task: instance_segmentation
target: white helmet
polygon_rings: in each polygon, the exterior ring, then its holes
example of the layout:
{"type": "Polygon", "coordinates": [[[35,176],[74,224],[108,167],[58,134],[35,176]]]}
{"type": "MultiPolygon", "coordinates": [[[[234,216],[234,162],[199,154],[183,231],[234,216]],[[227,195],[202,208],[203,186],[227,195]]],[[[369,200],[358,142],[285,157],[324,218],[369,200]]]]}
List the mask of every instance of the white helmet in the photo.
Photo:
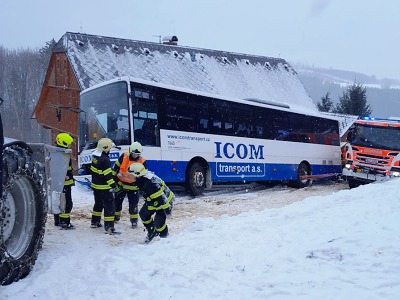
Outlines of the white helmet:
{"type": "Polygon", "coordinates": [[[148,171],[144,166],[143,164],[137,163],[132,163],[129,168],[129,172],[133,174],[135,177],[139,177],[144,176],[147,172],[148,171]]]}
{"type": "Polygon", "coordinates": [[[129,151],[130,155],[132,153],[137,154],[141,154],[143,149],[142,150],[142,145],[138,142],[133,142],[130,146],[128,151],[129,151]]]}
{"type": "Polygon", "coordinates": [[[98,142],[97,147],[96,149],[100,151],[108,153],[111,149],[111,148],[115,147],[115,145],[113,141],[111,139],[107,138],[101,138],[98,142]]]}

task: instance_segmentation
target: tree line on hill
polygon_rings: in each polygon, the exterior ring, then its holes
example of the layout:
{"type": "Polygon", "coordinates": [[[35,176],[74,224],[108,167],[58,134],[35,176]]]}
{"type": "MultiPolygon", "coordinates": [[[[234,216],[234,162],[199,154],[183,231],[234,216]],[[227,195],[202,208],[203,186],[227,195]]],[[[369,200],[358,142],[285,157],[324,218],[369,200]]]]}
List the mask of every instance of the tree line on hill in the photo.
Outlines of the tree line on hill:
{"type": "Polygon", "coordinates": [[[28,142],[36,142],[51,143],[49,130],[44,129],[33,117],[33,112],[40,95],[41,89],[43,84],[55,41],[53,39],[40,49],[26,49],[10,50],[5,48],[0,45],[0,97],[3,101],[0,110],[3,122],[4,136],[10,137],[28,142]]]}
{"type": "MultiPolygon", "coordinates": [[[[391,116],[399,116],[400,108],[400,82],[395,81],[389,86],[383,84],[384,80],[380,81],[375,84],[367,81],[364,82],[362,77],[353,76],[353,82],[361,82],[366,88],[366,96],[369,104],[372,111],[371,116],[382,118],[387,118],[391,116]]],[[[338,78],[338,80],[326,78],[325,79],[324,74],[309,74],[301,70],[298,74],[303,85],[315,104],[321,102],[321,96],[326,94],[329,90],[329,97],[333,102],[332,108],[335,108],[336,104],[339,103],[339,99],[342,95],[343,91],[350,86],[342,81],[347,81],[347,78],[338,78]]]]}

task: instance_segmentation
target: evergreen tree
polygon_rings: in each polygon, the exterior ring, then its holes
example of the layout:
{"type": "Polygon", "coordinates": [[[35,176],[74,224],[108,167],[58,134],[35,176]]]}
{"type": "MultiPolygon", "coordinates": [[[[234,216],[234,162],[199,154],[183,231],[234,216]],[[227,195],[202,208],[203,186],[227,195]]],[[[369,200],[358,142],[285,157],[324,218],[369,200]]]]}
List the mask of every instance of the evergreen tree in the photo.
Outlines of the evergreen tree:
{"type": "Polygon", "coordinates": [[[343,95],[339,98],[339,102],[333,112],[353,115],[366,116],[370,115],[372,111],[371,106],[367,103],[366,88],[362,86],[362,85],[358,83],[354,83],[353,85],[349,86],[347,90],[343,92],[343,95]]]}
{"type": "Polygon", "coordinates": [[[325,96],[322,97],[320,103],[317,103],[318,109],[319,111],[324,112],[330,112],[333,107],[333,103],[330,97],[330,91],[328,91],[325,96]]]}

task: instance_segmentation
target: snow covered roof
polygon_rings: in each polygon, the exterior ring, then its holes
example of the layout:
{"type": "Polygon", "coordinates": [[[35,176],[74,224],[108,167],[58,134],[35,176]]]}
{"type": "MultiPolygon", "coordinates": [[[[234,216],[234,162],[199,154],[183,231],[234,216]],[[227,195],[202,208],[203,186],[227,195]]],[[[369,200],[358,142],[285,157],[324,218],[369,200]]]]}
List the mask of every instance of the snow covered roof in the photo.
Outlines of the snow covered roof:
{"type": "Polygon", "coordinates": [[[55,46],[52,52],[65,52],[72,66],[81,89],[83,90],[99,83],[122,76],[130,76],[198,91],[238,98],[254,98],[277,102],[285,103],[310,109],[315,111],[316,107],[312,100],[307,93],[296,72],[284,59],[234,53],[229,52],[155,43],[85,34],[66,32],[55,46]]]}

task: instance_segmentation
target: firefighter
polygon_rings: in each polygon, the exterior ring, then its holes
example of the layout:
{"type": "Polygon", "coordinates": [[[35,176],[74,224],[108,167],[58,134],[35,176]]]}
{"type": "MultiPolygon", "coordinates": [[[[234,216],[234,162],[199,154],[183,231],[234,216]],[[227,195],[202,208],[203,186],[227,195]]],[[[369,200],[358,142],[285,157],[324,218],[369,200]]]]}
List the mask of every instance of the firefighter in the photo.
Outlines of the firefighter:
{"type": "MultiPolygon", "coordinates": [[[[71,224],[70,219],[70,214],[73,207],[72,195],[71,190],[75,183],[73,176],[72,162],[70,158],[69,164],[65,178],[63,190],[65,197],[65,207],[64,211],[59,214],[54,214],[54,225],[59,226],[63,229],[75,229],[75,227],[71,224]]],[[[56,137],[56,146],[63,148],[69,148],[74,141],[72,137],[67,133],[59,133],[56,137]]]]}
{"type": "Polygon", "coordinates": [[[93,152],[91,168],[92,180],[91,186],[94,193],[94,203],[91,221],[91,227],[93,228],[102,227],[101,222],[101,215],[104,208],[104,228],[106,233],[111,234],[119,234],[115,231],[114,224],[115,207],[114,198],[114,193],[120,192],[113,178],[110,159],[109,158],[109,152],[115,145],[111,139],[107,138],[101,138],[98,142],[97,146],[94,152],[93,152]]]}
{"type": "Polygon", "coordinates": [[[129,168],[129,172],[135,176],[137,185],[145,201],[139,212],[139,215],[143,224],[147,230],[146,242],[150,242],[154,237],[158,235],[162,238],[166,238],[168,235],[168,227],[166,223],[167,210],[172,210],[172,204],[174,199],[174,195],[165,184],[162,179],[157,176],[152,172],[148,171],[144,165],[139,163],[132,163],[129,168]],[[155,215],[153,220],[153,214],[155,215]]]}
{"type": "Polygon", "coordinates": [[[132,174],[128,172],[129,166],[133,163],[141,163],[147,168],[145,159],[141,156],[142,150],[142,145],[138,142],[133,142],[130,146],[127,151],[121,154],[119,158],[113,166],[113,170],[114,178],[118,187],[122,190],[115,194],[115,221],[119,221],[121,216],[122,207],[123,201],[127,194],[129,204],[129,208],[130,220],[132,228],[136,228],[138,223],[138,207],[139,197],[138,188],[135,182],[135,178],[132,174]]]}
{"type": "Polygon", "coordinates": [[[347,163],[347,152],[349,148],[349,145],[351,145],[347,142],[345,143],[341,146],[341,164],[342,168],[344,168],[346,163],[347,163]]]}

